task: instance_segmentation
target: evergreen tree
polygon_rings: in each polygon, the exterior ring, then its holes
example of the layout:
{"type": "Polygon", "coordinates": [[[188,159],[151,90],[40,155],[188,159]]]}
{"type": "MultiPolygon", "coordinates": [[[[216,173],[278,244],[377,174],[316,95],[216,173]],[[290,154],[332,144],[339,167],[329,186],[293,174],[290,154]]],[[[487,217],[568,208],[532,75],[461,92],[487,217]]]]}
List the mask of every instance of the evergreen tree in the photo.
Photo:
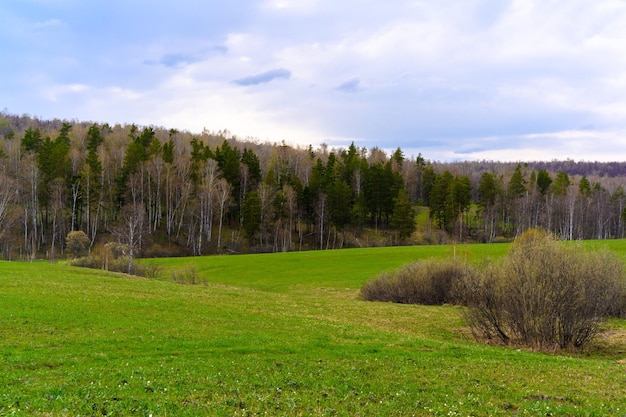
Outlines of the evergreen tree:
{"type": "Polygon", "coordinates": [[[251,191],[245,194],[242,206],[242,226],[250,243],[252,244],[255,234],[260,231],[261,223],[261,201],[257,192],[255,191],[251,191]]]}
{"type": "Polygon", "coordinates": [[[327,198],[328,210],[331,222],[337,229],[342,230],[351,221],[351,208],[352,192],[351,188],[344,180],[339,177],[337,177],[333,183],[327,188],[327,198]]]}
{"type": "Polygon", "coordinates": [[[448,229],[455,214],[453,206],[454,198],[454,178],[449,170],[445,170],[443,174],[435,176],[431,192],[429,197],[430,201],[430,217],[434,219],[440,229],[448,229]]]}
{"type": "Polygon", "coordinates": [[[583,176],[580,181],[579,184],[579,195],[583,197],[589,197],[591,194],[591,185],[589,181],[586,176],[583,176]]]}
{"type": "Polygon", "coordinates": [[[514,172],[509,181],[507,190],[509,197],[513,199],[523,197],[526,193],[526,181],[522,172],[522,167],[520,163],[516,167],[514,172]]]}
{"type": "Polygon", "coordinates": [[[401,189],[398,193],[397,197],[394,200],[394,206],[391,218],[391,227],[398,232],[400,238],[403,239],[409,237],[414,232],[416,224],[415,219],[415,212],[409,199],[407,191],[405,189],[401,189]]]}
{"type": "Polygon", "coordinates": [[[496,199],[499,192],[495,173],[484,172],[481,177],[478,188],[478,200],[480,205],[484,208],[495,205],[496,199]]]}
{"type": "Polygon", "coordinates": [[[554,191],[554,194],[558,196],[566,196],[567,192],[570,185],[570,181],[569,177],[566,172],[559,171],[552,186],[554,191]]]}
{"type": "Polygon", "coordinates": [[[422,179],[422,194],[423,204],[429,207],[431,206],[431,193],[436,180],[437,176],[431,163],[429,163],[423,168],[422,179]]]}
{"type": "Polygon", "coordinates": [[[37,152],[43,141],[41,134],[41,130],[38,128],[35,129],[29,128],[25,132],[21,144],[22,148],[26,151],[32,151],[37,152]]]}
{"type": "Polygon", "coordinates": [[[537,173],[537,177],[536,179],[537,183],[537,187],[541,195],[546,195],[553,181],[549,173],[545,170],[539,170],[537,173]]]}

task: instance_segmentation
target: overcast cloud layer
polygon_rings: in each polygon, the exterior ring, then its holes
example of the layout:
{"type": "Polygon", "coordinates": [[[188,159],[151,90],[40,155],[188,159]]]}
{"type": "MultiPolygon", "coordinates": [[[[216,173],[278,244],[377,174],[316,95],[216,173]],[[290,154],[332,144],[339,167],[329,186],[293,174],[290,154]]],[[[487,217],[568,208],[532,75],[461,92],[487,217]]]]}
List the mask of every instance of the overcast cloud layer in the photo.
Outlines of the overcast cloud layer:
{"type": "Polygon", "coordinates": [[[493,159],[498,160],[626,160],[626,3],[622,0],[428,0],[383,2],[364,0],[241,0],[230,2],[210,0],[180,0],[173,2],[110,0],[4,0],[0,5],[0,35],[3,63],[0,67],[0,109],[43,117],[154,125],[193,131],[228,129],[238,136],[291,144],[345,146],[353,141],[359,146],[403,149],[407,157],[421,152],[429,160],[493,159]]]}

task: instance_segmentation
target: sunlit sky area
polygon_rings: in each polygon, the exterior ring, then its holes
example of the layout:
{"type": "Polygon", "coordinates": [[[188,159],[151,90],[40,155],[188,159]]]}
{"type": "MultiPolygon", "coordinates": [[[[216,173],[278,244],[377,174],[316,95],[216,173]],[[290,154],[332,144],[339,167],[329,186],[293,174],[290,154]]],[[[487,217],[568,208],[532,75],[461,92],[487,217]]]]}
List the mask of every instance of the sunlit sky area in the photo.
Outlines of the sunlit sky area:
{"type": "Polygon", "coordinates": [[[626,3],[622,0],[398,0],[386,2],[365,0],[248,0],[226,1],[204,0],[155,1],[135,0],[5,0],[0,3],[0,35],[2,63],[0,67],[0,110],[39,117],[160,126],[194,132],[228,130],[239,137],[288,144],[346,146],[353,142],[359,147],[402,148],[407,157],[421,153],[428,159],[442,161],[488,159],[506,161],[562,159],[612,161],[626,159],[626,3]]]}

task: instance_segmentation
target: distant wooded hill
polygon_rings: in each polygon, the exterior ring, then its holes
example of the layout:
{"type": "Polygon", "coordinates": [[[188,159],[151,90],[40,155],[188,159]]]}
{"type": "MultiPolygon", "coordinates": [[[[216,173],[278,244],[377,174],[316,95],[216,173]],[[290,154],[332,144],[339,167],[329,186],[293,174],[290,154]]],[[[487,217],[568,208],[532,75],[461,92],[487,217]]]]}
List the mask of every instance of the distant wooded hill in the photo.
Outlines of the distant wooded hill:
{"type": "Polygon", "coordinates": [[[92,252],[111,250],[110,242],[119,243],[126,255],[160,256],[324,249],[354,246],[510,239],[529,228],[542,227],[566,239],[617,238],[624,236],[626,162],[586,162],[564,161],[507,163],[492,161],[443,163],[429,160],[423,155],[406,157],[400,147],[391,153],[375,148],[297,147],[234,137],[228,131],[194,133],[152,126],[96,124],[91,122],[48,120],[2,113],[0,117],[0,250],[4,259],[26,259],[63,257],[69,231],[84,231],[92,252]],[[416,216],[415,207],[427,206],[429,215],[426,220],[416,216]]]}

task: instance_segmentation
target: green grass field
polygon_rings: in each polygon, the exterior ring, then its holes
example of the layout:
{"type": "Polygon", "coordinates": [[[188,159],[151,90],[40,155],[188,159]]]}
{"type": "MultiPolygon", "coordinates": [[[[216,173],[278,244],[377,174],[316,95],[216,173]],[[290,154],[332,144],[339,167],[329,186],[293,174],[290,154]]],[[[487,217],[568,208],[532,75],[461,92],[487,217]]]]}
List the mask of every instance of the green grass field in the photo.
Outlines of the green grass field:
{"type": "MultiPolygon", "coordinates": [[[[358,289],[369,278],[413,260],[455,255],[473,262],[504,255],[508,245],[461,245],[360,249],[279,254],[145,260],[160,267],[158,279],[141,279],[47,263],[0,263],[0,415],[45,416],[198,416],[275,415],[409,416],[491,416],[505,415],[626,416],[626,343],[620,338],[626,327],[620,319],[606,324],[612,337],[580,354],[557,355],[478,344],[469,337],[457,307],[424,307],[358,301],[358,289]],[[172,272],[193,270],[207,285],[182,285],[171,282],[172,272]]],[[[622,256],[626,254],[624,240],[589,244],[607,244],[622,256]]]]}

